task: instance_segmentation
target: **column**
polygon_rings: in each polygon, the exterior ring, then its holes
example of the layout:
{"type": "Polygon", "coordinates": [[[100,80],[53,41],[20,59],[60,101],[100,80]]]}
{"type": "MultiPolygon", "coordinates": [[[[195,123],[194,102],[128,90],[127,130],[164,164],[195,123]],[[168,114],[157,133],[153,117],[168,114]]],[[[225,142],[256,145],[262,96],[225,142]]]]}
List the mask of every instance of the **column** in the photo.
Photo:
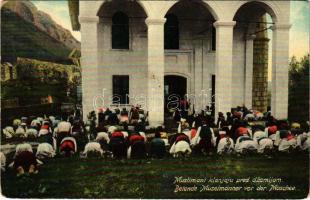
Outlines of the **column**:
{"type": "Polygon", "coordinates": [[[147,86],[147,107],[149,114],[149,120],[150,126],[158,126],[163,124],[164,120],[164,24],[166,20],[165,18],[157,19],[153,19],[147,18],[146,23],[148,27],[148,68],[147,77],[148,81],[147,86]]]}
{"type": "Polygon", "coordinates": [[[272,69],[272,88],[271,99],[272,97],[271,104],[271,111],[273,116],[278,119],[286,119],[288,116],[288,73],[289,67],[288,69],[289,63],[289,30],[291,26],[290,24],[276,24],[273,28],[273,46],[272,69]]]}
{"type": "Polygon", "coordinates": [[[252,31],[256,32],[256,38],[254,39],[253,62],[253,81],[252,104],[252,108],[261,112],[265,112],[267,110],[268,100],[268,63],[269,39],[268,37],[267,24],[263,22],[267,22],[266,15],[263,15],[259,20],[261,23],[252,31]]]}
{"type": "Polygon", "coordinates": [[[245,45],[246,50],[245,55],[245,61],[246,59],[245,66],[245,84],[244,103],[247,108],[252,108],[252,98],[253,80],[253,40],[255,39],[255,35],[253,35],[246,38],[245,45]]]}
{"type": "Polygon", "coordinates": [[[236,23],[235,21],[230,21],[226,22],[218,21],[213,24],[216,29],[216,54],[215,69],[216,75],[215,98],[215,115],[217,118],[217,113],[220,112],[226,113],[231,111],[232,103],[232,70],[233,64],[232,60],[233,46],[233,28],[236,23]]]}
{"type": "Polygon", "coordinates": [[[202,95],[203,91],[202,81],[207,81],[203,79],[203,39],[193,40],[194,44],[194,52],[195,50],[194,57],[194,98],[195,96],[194,100],[196,100],[190,103],[194,104],[196,113],[200,113],[200,111],[207,105],[203,105],[203,101],[202,101],[204,97],[202,95]]]}
{"type": "Polygon", "coordinates": [[[95,102],[95,98],[99,96],[98,73],[98,45],[97,26],[99,21],[98,17],[78,17],[81,25],[81,57],[82,79],[82,97],[83,115],[83,119],[86,120],[89,113],[94,110],[97,111],[97,108],[95,102]]]}

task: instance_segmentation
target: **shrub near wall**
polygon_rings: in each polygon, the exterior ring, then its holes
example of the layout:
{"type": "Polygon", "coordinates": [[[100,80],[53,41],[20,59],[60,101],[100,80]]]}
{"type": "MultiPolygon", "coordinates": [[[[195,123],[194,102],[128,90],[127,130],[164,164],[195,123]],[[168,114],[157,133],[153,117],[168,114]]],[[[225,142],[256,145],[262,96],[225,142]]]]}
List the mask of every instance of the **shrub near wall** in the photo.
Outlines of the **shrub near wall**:
{"type": "Polygon", "coordinates": [[[32,59],[22,58],[18,58],[15,66],[17,73],[17,79],[8,81],[2,82],[2,86],[1,91],[2,99],[18,98],[21,106],[41,103],[41,98],[47,97],[50,94],[53,98],[53,102],[75,101],[76,97],[76,92],[73,92],[78,84],[80,84],[81,75],[80,74],[80,68],[73,65],[64,65],[56,63],[46,62],[41,61],[32,59]],[[69,89],[72,91],[69,97],[67,97],[67,91],[69,89]]]}
{"type": "Polygon", "coordinates": [[[309,120],[309,54],[298,60],[294,57],[293,56],[290,63],[289,80],[289,111],[288,109],[289,119],[292,121],[304,121],[309,120]]]}
{"type": "Polygon", "coordinates": [[[57,82],[60,78],[64,78],[68,80],[68,82],[75,82],[78,84],[80,81],[81,76],[81,72],[80,67],[79,67],[72,65],[65,65],[56,63],[41,61],[33,59],[23,58],[19,58],[18,57],[16,66],[17,68],[18,77],[21,79],[21,78],[25,78],[30,79],[35,77],[40,78],[42,82],[46,82],[47,83],[52,81],[57,82]]]}

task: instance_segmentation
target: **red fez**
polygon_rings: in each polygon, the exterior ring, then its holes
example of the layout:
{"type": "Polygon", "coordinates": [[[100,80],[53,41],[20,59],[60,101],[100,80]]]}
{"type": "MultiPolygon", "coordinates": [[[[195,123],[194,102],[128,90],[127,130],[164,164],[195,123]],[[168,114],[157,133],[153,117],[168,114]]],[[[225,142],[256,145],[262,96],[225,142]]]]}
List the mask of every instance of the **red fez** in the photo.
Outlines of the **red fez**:
{"type": "Polygon", "coordinates": [[[270,135],[275,134],[277,130],[277,126],[275,125],[271,126],[269,126],[268,129],[268,134],[270,135]]]}

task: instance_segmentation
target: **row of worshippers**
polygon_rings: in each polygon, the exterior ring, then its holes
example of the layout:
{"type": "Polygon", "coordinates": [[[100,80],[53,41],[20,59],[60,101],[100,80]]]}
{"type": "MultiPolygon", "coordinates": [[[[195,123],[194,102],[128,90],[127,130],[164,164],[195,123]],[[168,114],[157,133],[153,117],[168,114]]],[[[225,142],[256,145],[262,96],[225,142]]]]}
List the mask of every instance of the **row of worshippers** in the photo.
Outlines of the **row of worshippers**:
{"type": "MultiPolygon", "coordinates": [[[[7,126],[2,130],[3,138],[9,139],[14,137],[25,138],[39,138],[43,136],[49,135],[54,136],[57,132],[59,127],[58,127],[60,122],[67,122],[60,119],[62,118],[53,116],[45,117],[39,117],[31,116],[29,117],[23,117],[20,119],[14,119],[12,125],[13,126],[7,126]]],[[[74,134],[76,134],[80,132],[85,132],[85,126],[82,120],[78,119],[79,118],[73,119],[68,118],[68,124],[70,124],[70,131],[74,134]]]]}
{"type": "Polygon", "coordinates": [[[189,145],[192,147],[198,147],[199,150],[204,152],[211,153],[217,150],[218,153],[226,151],[242,153],[244,151],[251,151],[261,153],[270,153],[270,151],[278,151],[282,152],[298,150],[309,150],[310,144],[309,122],[305,122],[301,124],[295,123],[290,124],[285,120],[277,120],[271,117],[270,120],[260,124],[256,122],[249,122],[238,119],[234,120],[233,125],[223,124],[221,128],[213,128],[214,124],[210,123],[206,120],[201,120],[201,117],[194,121],[191,129],[188,128],[189,126],[185,119],[182,119],[178,129],[179,134],[187,135],[190,140],[189,145]],[[195,123],[200,125],[195,127],[195,123]]]}
{"type": "MultiPolygon", "coordinates": [[[[236,152],[242,153],[243,150],[253,150],[262,153],[275,147],[280,151],[287,151],[297,147],[302,150],[307,150],[309,147],[309,124],[305,123],[301,126],[295,122],[290,127],[287,121],[281,120],[266,121],[265,125],[261,125],[240,120],[235,120],[233,126],[224,126],[220,129],[211,127],[207,120],[201,120],[197,117],[190,128],[186,120],[182,120],[179,126],[178,134],[173,134],[167,141],[166,132],[159,127],[157,130],[157,138],[161,137],[165,137],[165,146],[170,147],[170,154],[176,155],[180,154],[190,154],[193,149],[202,152],[209,153],[217,150],[218,154],[226,148],[228,143],[236,152]]],[[[135,141],[133,138],[141,138],[139,149],[143,151],[146,140],[146,136],[142,142],[142,137],[145,136],[144,131],[141,127],[136,126],[134,132],[115,130],[108,130],[110,141],[111,142],[111,138],[116,138],[110,145],[114,144],[118,147],[111,151],[114,154],[123,155],[129,147],[130,142],[128,143],[131,139],[135,141]],[[123,154],[118,154],[118,149],[123,149],[123,154]],[[124,140],[128,147],[123,146],[124,140]]],[[[101,134],[105,135],[105,132],[98,132],[97,137],[101,134]]]]}
{"type": "Polygon", "coordinates": [[[137,106],[132,106],[130,110],[128,111],[125,107],[120,110],[118,106],[114,109],[106,108],[100,108],[98,114],[98,123],[100,124],[109,125],[128,124],[138,124],[136,123],[141,122],[145,123],[147,119],[147,116],[141,106],[142,105],[135,105],[137,106]]]}
{"type": "MultiPolygon", "coordinates": [[[[15,131],[23,131],[24,134],[28,133],[29,129],[35,130],[33,136],[39,144],[35,154],[31,145],[27,143],[24,143],[17,145],[14,157],[14,161],[10,166],[16,169],[18,175],[26,173],[36,173],[38,169],[38,165],[42,164],[41,159],[51,158],[58,154],[66,156],[70,156],[85,148],[81,156],[86,156],[90,153],[99,153],[103,156],[110,156],[117,158],[129,157],[136,158],[142,158],[146,156],[145,145],[147,139],[144,132],[138,132],[146,127],[142,127],[137,124],[133,132],[119,131],[119,128],[112,126],[107,129],[104,127],[97,127],[96,139],[92,142],[86,133],[89,128],[87,127],[83,127],[83,123],[78,121],[72,125],[70,122],[63,121],[55,122],[54,117],[50,116],[49,118],[36,118],[27,124],[24,117],[20,120],[14,120],[14,127],[6,127],[3,131],[4,135],[15,135],[15,131]]],[[[157,139],[155,139],[151,146],[150,155],[152,155],[152,152],[156,152],[157,157],[163,157],[162,152],[154,149],[154,145],[158,148],[158,146],[166,147],[167,140],[165,135],[160,135],[157,132],[155,135],[157,139]],[[163,137],[163,139],[158,139],[163,137]]],[[[1,152],[1,163],[2,169],[5,169],[5,155],[1,152]]]]}
{"type": "Polygon", "coordinates": [[[213,115],[214,111],[212,106],[206,106],[205,109],[201,110],[200,113],[195,113],[195,110],[194,105],[188,104],[188,106],[191,106],[185,115],[183,114],[181,109],[177,108],[174,110],[173,117],[176,122],[180,122],[182,120],[180,119],[185,119],[190,122],[193,122],[193,119],[197,116],[203,116],[208,118],[208,121],[210,121],[215,124],[214,127],[220,128],[222,123],[224,122],[229,125],[232,125],[234,119],[243,119],[248,121],[265,120],[269,120],[267,119],[271,117],[271,109],[269,105],[267,108],[267,112],[263,113],[259,111],[251,109],[246,108],[248,107],[242,106],[237,106],[236,108],[232,108],[231,111],[226,113],[226,117],[225,118],[224,113],[220,112],[219,112],[217,117],[217,121],[215,123],[215,119],[213,115]]]}
{"type": "Polygon", "coordinates": [[[98,154],[101,156],[111,156],[115,158],[131,158],[142,159],[148,156],[162,158],[167,154],[167,149],[174,157],[190,155],[193,151],[205,154],[210,154],[216,151],[218,154],[238,152],[239,153],[255,152],[262,153],[269,153],[276,150],[281,151],[291,151],[294,149],[305,150],[309,150],[310,142],[309,123],[303,123],[301,124],[293,123],[289,126],[288,122],[283,120],[277,120],[267,121],[265,125],[258,125],[254,123],[247,123],[241,120],[237,121],[234,126],[229,126],[223,125],[220,129],[216,128],[212,128],[209,121],[196,117],[191,127],[185,119],[182,119],[179,125],[178,133],[172,135],[168,138],[166,132],[160,127],[156,129],[155,137],[149,142],[145,134],[138,125],[133,132],[125,131],[120,127],[112,126],[108,127],[104,130],[97,130],[96,139],[91,142],[87,137],[82,126],[76,129],[68,122],[60,121],[54,129],[51,128],[52,120],[48,118],[42,121],[36,119],[32,125],[37,123],[40,127],[38,138],[40,143],[35,155],[30,144],[23,144],[17,145],[13,166],[16,170],[18,175],[22,174],[26,172],[33,173],[37,173],[38,165],[42,159],[54,157],[58,153],[65,156],[70,156],[84,149],[81,156],[87,156],[90,154],[98,154]],[[83,143],[79,147],[78,143],[83,143]]]}
{"type": "Polygon", "coordinates": [[[8,139],[14,137],[26,138],[26,137],[35,139],[39,144],[35,155],[33,152],[32,147],[29,143],[24,143],[17,145],[14,157],[14,162],[10,166],[15,168],[19,176],[25,172],[34,173],[37,171],[37,165],[42,163],[37,159],[54,157],[57,151],[68,156],[72,153],[77,151],[77,148],[85,145],[88,141],[87,135],[85,134],[85,128],[83,122],[79,120],[74,121],[72,126],[70,122],[60,120],[52,116],[47,118],[39,117],[23,117],[20,119],[15,119],[13,122],[13,126],[8,126],[3,129],[2,133],[4,137],[8,139]]]}
{"type": "Polygon", "coordinates": [[[218,119],[216,125],[216,127],[220,128],[221,126],[225,124],[229,125],[233,125],[234,121],[239,120],[252,121],[256,121],[260,120],[267,121],[274,117],[271,116],[270,107],[268,106],[267,110],[264,114],[259,111],[246,108],[245,106],[240,107],[239,105],[237,108],[232,108],[231,110],[233,111],[226,113],[226,118],[222,112],[219,112],[218,115],[218,119]]]}

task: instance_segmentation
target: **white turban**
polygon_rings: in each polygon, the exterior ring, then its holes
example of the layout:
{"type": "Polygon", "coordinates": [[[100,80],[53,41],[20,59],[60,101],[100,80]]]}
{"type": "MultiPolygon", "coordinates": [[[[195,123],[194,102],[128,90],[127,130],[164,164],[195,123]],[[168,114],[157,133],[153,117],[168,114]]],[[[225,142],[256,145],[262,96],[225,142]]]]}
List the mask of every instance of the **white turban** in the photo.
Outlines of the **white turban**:
{"type": "Polygon", "coordinates": [[[70,132],[71,128],[71,124],[68,122],[63,121],[58,124],[58,128],[57,129],[58,133],[64,132],[68,132],[66,133],[70,132]]]}

